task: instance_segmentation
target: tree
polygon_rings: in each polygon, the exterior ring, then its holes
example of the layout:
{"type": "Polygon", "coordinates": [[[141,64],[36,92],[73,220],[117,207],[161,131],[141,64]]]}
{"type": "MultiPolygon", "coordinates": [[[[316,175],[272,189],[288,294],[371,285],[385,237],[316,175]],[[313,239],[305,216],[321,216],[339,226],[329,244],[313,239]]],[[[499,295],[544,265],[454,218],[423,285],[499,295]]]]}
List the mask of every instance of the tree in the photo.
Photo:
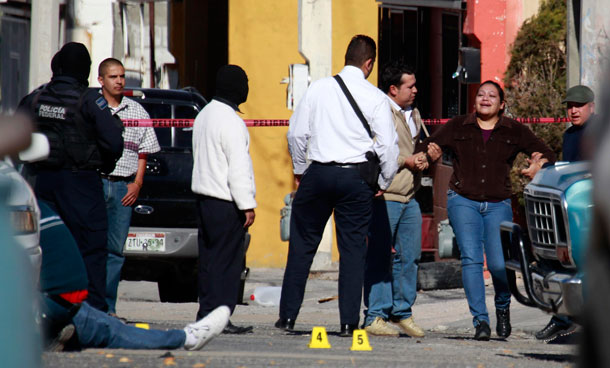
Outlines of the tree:
{"type": "MultiPolygon", "coordinates": [[[[524,22],[511,48],[511,59],[505,74],[504,82],[506,91],[507,114],[511,116],[524,117],[559,117],[565,115],[565,107],[561,102],[566,90],[566,5],[565,0],[543,0],[540,5],[538,13],[524,22]]],[[[533,124],[530,128],[560,157],[564,124],[533,124]]],[[[521,201],[523,189],[528,180],[519,174],[520,170],[527,166],[524,155],[519,155],[515,162],[511,175],[513,192],[521,201]]]]}

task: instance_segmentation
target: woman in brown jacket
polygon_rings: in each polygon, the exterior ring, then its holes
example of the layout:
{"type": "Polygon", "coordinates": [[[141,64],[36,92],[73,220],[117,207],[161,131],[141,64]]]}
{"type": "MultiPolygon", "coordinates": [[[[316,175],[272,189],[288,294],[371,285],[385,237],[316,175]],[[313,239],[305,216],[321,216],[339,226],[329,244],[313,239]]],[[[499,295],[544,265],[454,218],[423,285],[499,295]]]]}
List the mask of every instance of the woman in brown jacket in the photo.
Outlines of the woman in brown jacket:
{"type": "Polygon", "coordinates": [[[480,85],[475,98],[475,113],[455,117],[423,143],[435,142],[444,150],[453,152],[452,162],[454,171],[449,183],[447,208],[449,219],[454,231],[461,254],[461,260],[463,284],[476,331],[474,338],[478,340],[489,340],[491,334],[489,318],[485,301],[485,288],[483,274],[484,254],[491,274],[495,292],[495,302],[497,321],[496,332],[499,337],[506,338],[511,332],[509,309],[511,295],[507,280],[500,237],[499,226],[501,221],[512,221],[510,171],[517,154],[521,152],[528,154],[539,152],[551,163],[555,162],[555,156],[548,146],[535,136],[529,128],[514,120],[503,116],[505,105],[503,89],[494,81],[486,81],[480,85]]]}

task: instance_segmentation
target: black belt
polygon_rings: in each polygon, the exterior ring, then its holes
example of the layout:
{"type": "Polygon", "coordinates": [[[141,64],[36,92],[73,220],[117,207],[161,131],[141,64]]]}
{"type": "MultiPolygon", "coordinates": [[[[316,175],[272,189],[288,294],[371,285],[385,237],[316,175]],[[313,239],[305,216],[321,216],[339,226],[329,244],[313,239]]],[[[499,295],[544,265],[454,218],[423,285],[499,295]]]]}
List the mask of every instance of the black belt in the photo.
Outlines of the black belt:
{"type": "Polygon", "coordinates": [[[101,174],[100,175],[101,177],[108,180],[108,181],[115,182],[123,181],[126,182],[133,182],[135,178],[135,175],[127,176],[129,177],[111,175],[101,174]]]}
{"type": "Polygon", "coordinates": [[[314,161],[313,160],[312,164],[324,166],[331,166],[335,167],[344,168],[356,169],[358,168],[360,164],[358,163],[347,163],[329,162],[325,163],[314,161]]]}
{"type": "Polygon", "coordinates": [[[81,303],[72,303],[61,297],[61,295],[44,293],[44,295],[67,310],[71,317],[74,317],[80,308],[81,307],[81,303]]]}

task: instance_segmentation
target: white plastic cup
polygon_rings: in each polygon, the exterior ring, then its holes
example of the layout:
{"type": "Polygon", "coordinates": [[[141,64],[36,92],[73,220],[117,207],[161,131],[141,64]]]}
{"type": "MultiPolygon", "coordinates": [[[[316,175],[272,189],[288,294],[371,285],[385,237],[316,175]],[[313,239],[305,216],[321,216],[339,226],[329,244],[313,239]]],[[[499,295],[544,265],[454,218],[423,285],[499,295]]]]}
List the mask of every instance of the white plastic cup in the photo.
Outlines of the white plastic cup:
{"type": "Polygon", "coordinates": [[[277,286],[264,286],[255,288],[255,289],[249,299],[262,306],[267,306],[271,307],[275,306],[279,306],[281,295],[281,287],[277,286]]]}

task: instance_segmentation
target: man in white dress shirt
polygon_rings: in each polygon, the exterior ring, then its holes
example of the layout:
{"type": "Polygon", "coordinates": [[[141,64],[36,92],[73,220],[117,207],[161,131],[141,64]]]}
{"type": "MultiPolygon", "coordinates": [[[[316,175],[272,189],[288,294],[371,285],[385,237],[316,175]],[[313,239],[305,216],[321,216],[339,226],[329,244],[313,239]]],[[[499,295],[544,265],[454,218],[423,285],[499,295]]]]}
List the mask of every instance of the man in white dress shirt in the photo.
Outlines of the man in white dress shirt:
{"type": "Polygon", "coordinates": [[[312,261],[320,241],[325,224],[334,210],[338,245],[340,256],[339,300],[341,336],[351,336],[358,323],[362,295],[363,275],[366,252],[366,237],[372,211],[372,200],[375,195],[381,195],[389,185],[397,170],[398,145],[388,100],[381,91],[365,80],[372,71],[376,55],[376,44],[369,36],[357,35],[351,41],[346,52],[344,69],[339,73],[368,123],[375,139],[371,139],[364,126],[336,80],[330,77],[316,81],[308,89],[291,118],[287,138],[298,188],[292,206],[289,252],[283,281],[279,318],[274,326],[287,330],[292,330],[304,297],[305,287],[312,261]],[[378,179],[379,191],[368,185],[360,175],[359,164],[366,162],[365,154],[373,150],[380,159],[381,172],[378,179]]]}
{"type": "MultiPolygon", "coordinates": [[[[203,318],[220,305],[227,305],[233,314],[238,299],[240,279],[245,257],[244,240],[247,229],[253,224],[255,217],[255,185],[252,163],[249,153],[249,134],[245,123],[236,113],[240,104],[246,101],[248,93],[248,81],[246,73],[241,67],[234,65],[227,65],[220,68],[216,77],[216,94],[213,99],[197,116],[194,123],[193,140],[193,157],[192,190],[197,196],[197,206],[199,221],[199,308],[196,320],[203,318]]],[[[233,326],[230,322],[224,332],[233,333],[241,333],[248,332],[253,328],[233,326]]]]}

